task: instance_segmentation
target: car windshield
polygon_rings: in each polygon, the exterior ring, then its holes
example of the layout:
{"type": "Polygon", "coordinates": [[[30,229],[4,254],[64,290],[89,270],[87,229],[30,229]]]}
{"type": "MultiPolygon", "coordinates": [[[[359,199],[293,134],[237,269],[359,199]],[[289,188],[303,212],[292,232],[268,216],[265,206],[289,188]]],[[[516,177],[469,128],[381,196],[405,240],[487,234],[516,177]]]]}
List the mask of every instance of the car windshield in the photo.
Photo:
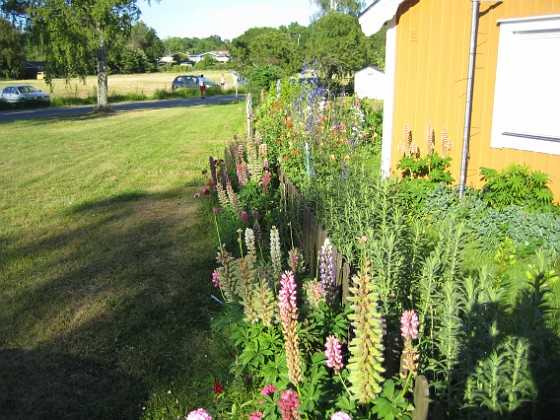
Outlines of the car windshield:
{"type": "Polygon", "coordinates": [[[18,89],[21,93],[29,93],[34,92],[38,92],[40,91],[32,86],[19,86],[18,89]]]}

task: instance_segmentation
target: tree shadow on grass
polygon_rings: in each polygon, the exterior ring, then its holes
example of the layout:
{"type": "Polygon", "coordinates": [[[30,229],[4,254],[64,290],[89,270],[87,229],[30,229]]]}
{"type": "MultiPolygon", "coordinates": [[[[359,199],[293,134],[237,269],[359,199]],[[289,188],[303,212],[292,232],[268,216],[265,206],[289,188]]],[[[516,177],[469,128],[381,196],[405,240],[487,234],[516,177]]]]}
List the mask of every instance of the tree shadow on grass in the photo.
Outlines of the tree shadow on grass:
{"type": "Polygon", "coordinates": [[[25,243],[4,237],[9,249],[3,252],[4,263],[15,267],[5,282],[8,292],[0,310],[0,359],[2,374],[17,384],[18,392],[3,399],[0,415],[10,408],[13,418],[24,418],[36,403],[38,409],[59,415],[31,416],[26,418],[138,418],[138,409],[155,390],[169,389],[177,401],[177,413],[183,413],[211,397],[212,379],[224,373],[223,363],[211,349],[219,346],[212,342],[210,319],[220,309],[212,299],[211,272],[215,263],[213,245],[214,227],[207,224],[199,202],[192,197],[193,187],[151,193],[138,191],[126,192],[76,205],[60,214],[60,226],[25,243]],[[46,366],[37,369],[37,377],[24,378],[26,361],[29,365],[40,364],[43,359],[46,366]],[[85,384],[74,392],[71,385],[83,376],[85,384]],[[95,406],[103,407],[99,414],[91,413],[95,406]],[[51,370],[57,371],[51,383],[48,379],[51,370]],[[7,367],[16,363],[20,370],[7,367]],[[80,394],[86,401],[78,402],[80,394]],[[113,404],[111,398],[122,400],[113,404]],[[33,264],[19,263],[22,259],[33,264]]]}
{"type": "Polygon", "coordinates": [[[112,368],[92,361],[66,355],[39,351],[15,350],[2,350],[0,354],[0,418],[9,420],[24,419],[129,419],[141,418],[142,404],[146,399],[147,389],[141,380],[118,372],[112,368]]]}

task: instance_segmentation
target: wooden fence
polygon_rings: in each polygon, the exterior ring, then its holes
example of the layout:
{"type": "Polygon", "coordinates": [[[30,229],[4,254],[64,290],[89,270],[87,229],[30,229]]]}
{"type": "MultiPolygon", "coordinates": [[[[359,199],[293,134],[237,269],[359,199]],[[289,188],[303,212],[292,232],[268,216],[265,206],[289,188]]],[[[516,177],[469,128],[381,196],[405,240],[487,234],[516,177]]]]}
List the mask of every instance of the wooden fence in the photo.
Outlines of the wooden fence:
{"type": "MultiPolygon", "coordinates": [[[[278,174],[283,203],[287,210],[296,214],[302,230],[302,239],[301,248],[310,273],[317,273],[318,268],[317,264],[320,251],[328,236],[322,225],[307,204],[295,186],[280,167],[278,174]]],[[[351,279],[351,268],[349,264],[344,261],[342,254],[331,241],[335,267],[335,277],[337,286],[341,288],[342,298],[344,304],[349,292],[349,287],[351,279]]]]}

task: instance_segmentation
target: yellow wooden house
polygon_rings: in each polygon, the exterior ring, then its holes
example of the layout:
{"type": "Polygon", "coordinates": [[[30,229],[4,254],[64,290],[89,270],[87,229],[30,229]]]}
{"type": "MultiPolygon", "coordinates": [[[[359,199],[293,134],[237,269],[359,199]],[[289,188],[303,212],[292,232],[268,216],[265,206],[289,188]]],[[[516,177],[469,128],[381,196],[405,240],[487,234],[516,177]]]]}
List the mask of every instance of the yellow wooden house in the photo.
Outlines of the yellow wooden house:
{"type": "Polygon", "coordinates": [[[384,101],[382,168],[385,175],[399,174],[395,168],[402,155],[410,134],[413,142],[423,155],[426,151],[427,126],[434,127],[436,151],[452,156],[452,175],[461,188],[482,186],[480,167],[487,167],[500,170],[513,163],[526,164],[533,170],[548,173],[556,202],[560,200],[560,0],[375,0],[360,16],[361,29],[368,36],[377,32],[383,25],[387,25],[386,64],[386,93],[384,101]],[[442,137],[448,142],[441,148],[442,137]]]}

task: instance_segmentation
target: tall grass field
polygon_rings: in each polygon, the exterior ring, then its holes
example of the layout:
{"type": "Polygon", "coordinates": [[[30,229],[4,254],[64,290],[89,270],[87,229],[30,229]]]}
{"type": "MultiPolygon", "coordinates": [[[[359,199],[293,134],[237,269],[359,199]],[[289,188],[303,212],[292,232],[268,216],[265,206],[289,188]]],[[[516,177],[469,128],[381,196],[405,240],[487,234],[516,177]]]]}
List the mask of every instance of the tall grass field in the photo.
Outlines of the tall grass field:
{"type": "Polygon", "coordinates": [[[211,299],[211,272],[214,265],[214,227],[203,203],[193,197],[207,182],[200,170],[207,167],[209,155],[222,156],[227,139],[245,131],[244,103],[124,112],[63,119],[37,120],[0,124],[0,406],[0,419],[157,419],[176,418],[207,403],[214,376],[228,363],[224,347],[208,329],[217,304],[211,299]]]}

